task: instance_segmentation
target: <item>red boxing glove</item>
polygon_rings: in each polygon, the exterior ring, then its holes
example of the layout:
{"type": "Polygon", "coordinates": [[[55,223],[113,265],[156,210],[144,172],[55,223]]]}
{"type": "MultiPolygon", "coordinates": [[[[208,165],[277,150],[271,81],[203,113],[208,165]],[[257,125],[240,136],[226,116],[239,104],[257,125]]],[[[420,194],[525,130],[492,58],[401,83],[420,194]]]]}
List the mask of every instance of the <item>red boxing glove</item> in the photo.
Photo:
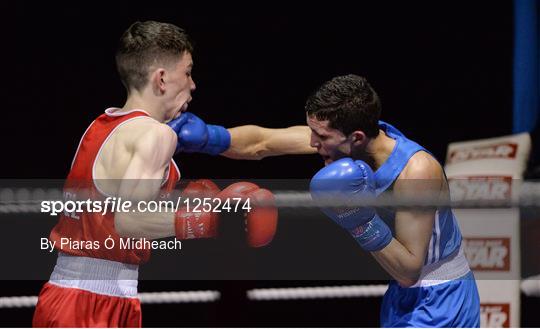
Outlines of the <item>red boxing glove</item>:
{"type": "MultiPolygon", "coordinates": [[[[175,218],[175,229],[176,237],[181,240],[185,239],[208,238],[217,236],[219,221],[219,214],[214,212],[187,212],[187,208],[182,208],[177,211],[175,218]]],[[[204,179],[191,182],[187,185],[182,194],[182,197],[195,198],[213,197],[221,191],[218,186],[210,180],[204,179]]]]}
{"type": "Polygon", "coordinates": [[[182,193],[182,197],[196,198],[213,197],[218,194],[221,190],[212,180],[206,179],[197,179],[199,180],[189,182],[187,186],[184,189],[182,193]]]}
{"type": "Polygon", "coordinates": [[[246,222],[247,228],[247,237],[249,245],[253,247],[261,247],[269,244],[272,240],[277,230],[278,212],[277,208],[275,206],[269,207],[268,203],[273,205],[275,200],[273,195],[268,189],[259,189],[249,194],[248,196],[251,200],[254,207],[247,214],[246,222]],[[266,204],[268,206],[259,207],[257,206],[258,202],[266,204]]]}
{"type": "Polygon", "coordinates": [[[272,241],[277,229],[278,212],[276,207],[267,205],[273,205],[274,197],[270,190],[262,189],[255,184],[247,182],[239,182],[231,185],[226,188],[216,196],[222,199],[231,198],[240,198],[244,199],[249,198],[252,209],[246,213],[246,224],[247,240],[250,247],[261,247],[267,245],[272,241]],[[266,206],[258,206],[259,203],[264,203],[266,206]]]}

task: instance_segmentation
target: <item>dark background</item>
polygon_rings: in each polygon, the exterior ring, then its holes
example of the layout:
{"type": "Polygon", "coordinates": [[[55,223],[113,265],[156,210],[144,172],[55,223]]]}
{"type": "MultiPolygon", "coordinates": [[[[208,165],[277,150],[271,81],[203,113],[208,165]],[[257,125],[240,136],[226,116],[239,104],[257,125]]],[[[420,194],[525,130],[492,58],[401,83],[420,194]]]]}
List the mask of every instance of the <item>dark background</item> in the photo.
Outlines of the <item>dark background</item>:
{"type": "MultiPolygon", "coordinates": [[[[28,4],[2,5],[3,103],[1,134],[3,153],[2,178],[65,178],[81,135],[92,120],[110,106],[122,106],[126,96],[114,66],[115,47],[122,32],[134,21],[150,19],[174,23],[186,29],[196,44],[194,78],[198,88],[189,109],[208,122],[229,127],[246,124],[277,127],[305,124],[303,107],[306,97],[323,82],[337,75],[352,73],[366,76],[382,99],[383,109],[382,119],[394,124],[410,138],[427,147],[443,162],[448,142],[511,134],[512,124],[512,57],[513,35],[512,2],[459,3],[445,0],[434,5],[420,3],[401,5],[391,2],[364,3],[358,5],[336,2],[293,8],[288,4],[231,5],[216,7],[210,4],[198,6],[177,2],[155,4],[117,3],[99,7],[85,3],[70,3],[60,6],[28,4]]],[[[352,283],[348,282],[278,281],[141,281],[140,291],[219,289],[223,291],[223,301],[213,304],[143,306],[144,326],[378,326],[379,298],[286,302],[249,303],[243,299],[243,290],[250,287],[297,286],[352,283]]],[[[323,165],[317,155],[276,157],[253,162],[190,154],[176,158],[184,178],[309,178],[323,165]]],[[[0,294],[8,296],[37,294],[43,282],[29,281],[20,282],[4,281],[0,283],[0,294]]],[[[0,310],[1,324],[9,326],[30,326],[32,309],[0,310]]],[[[524,326],[540,324],[531,316],[539,302],[528,298],[522,309],[524,326]]],[[[304,246],[308,249],[317,240],[308,240],[304,246]]],[[[291,224],[289,232],[303,229],[291,224]]],[[[286,233],[287,238],[295,240],[294,234],[286,233]]]]}
{"type": "MultiPolygon", "coordinates": [[[[207,121],[228,127],[245,124],[255,124],[270,127],[283,127],[305,123],[304,104],[307,96],[325,81],[335,76],[351,73],[366,76],[382,99],[384,120],[394,124],[408,136],[426,147],[443,161],[448,142],[510,134],[512,125],[512,3],[508,1],[501,4],[477,5],[443,2],[436,6],[424,4],[401,6],[388,2],[353,7],[342,3],[293,9],[279,4],[248,7],[203,8],[163,3],[158,6],[93,7],[87,3],[66,5],[53,8],[22,4],[3,13],[3,54],[7,56],[3,69],[4,113],[1,129],[5,151],[13,159],[2,163],[3,178],[64,178],[81,135],[92,120],[110,106],[123,106],[125,94],[114,67],[115,47],[122,32],[134,21],[150,19],[171,22],[187,29],[196,46],[194,76],[197,87],[190,109],[207,121]]],[[[186,155],[177,158],[185,177],[242,178],[309,178],[321,165],[317,156],[275,158],[253,163],[204,156],[186,155]]]]}

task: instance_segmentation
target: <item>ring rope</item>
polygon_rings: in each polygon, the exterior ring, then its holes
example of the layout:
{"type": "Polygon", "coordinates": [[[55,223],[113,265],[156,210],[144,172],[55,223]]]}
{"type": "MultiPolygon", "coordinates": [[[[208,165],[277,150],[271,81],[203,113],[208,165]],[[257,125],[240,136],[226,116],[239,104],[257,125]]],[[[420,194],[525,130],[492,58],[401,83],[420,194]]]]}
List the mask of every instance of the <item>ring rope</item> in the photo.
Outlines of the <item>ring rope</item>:
{"type": "MultiPolygon", "coordinates": [[[[247,290],[246,295],[249,300],[256,301],[315,299],[346,298],[359,298],[382,297],[389,286],[382,284],[380,285],[363,285],[304,287],[284,288],[266,288],[247,290]]],[[[138,293],[139,298],[143,304],[184,303],[199,303],[214,302],[219,300],[221,296],[219,291],[207,291],[188,291],[164,292],[138,293]]],[[[16,296],[14,297],[0,297],[0,309],[5,308],[24,308],[33,307],[37,304],[38,296],[16,296]]],[[[540,275],[521,280],[521,290],[525,295],[535,297],[540,297],[540,275]]]]}
{"type": "Polygon", "coordinates": [[[275,288],[255,289],[247,291],[247,299],[260,301],[263,300],[282,300],[305,299],[339,298],[375,297],[382,297],[388,288],[388,285],[352,285],[348,286],[311,287],[281,288],[275,288]]]}
{"type": "MultiPolygon", "coordinates": [[[[159,292],[139,293],[138,297],[143,304],[153,304],[176,303],[203,303],[214,302],[220,299],[220,291],[203,290],[205,291],[193,291],[159,292]]],[[[20,308],[35,307],[38,300],[38,296],[16,296],[14,297],[0,297],[0,308],[20,308]]]]}

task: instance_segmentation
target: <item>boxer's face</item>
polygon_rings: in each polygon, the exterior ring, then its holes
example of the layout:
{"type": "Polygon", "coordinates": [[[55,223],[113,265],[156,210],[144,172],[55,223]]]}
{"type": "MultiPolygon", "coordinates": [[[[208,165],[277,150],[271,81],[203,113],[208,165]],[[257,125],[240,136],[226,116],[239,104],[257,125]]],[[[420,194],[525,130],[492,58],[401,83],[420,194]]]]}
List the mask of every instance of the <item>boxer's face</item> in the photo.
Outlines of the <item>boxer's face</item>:
{"type": "Polygon", "coordinates": [[[311,130],[311,134],[310,145],[315,148],[322,157],[326,165],[344,157],[351,157],[351,143],[348,137],[346,136],[339,130],[329,127],[329,120],[319,120],[314,117],[307,115],[307,123],[311,130]]]}
{"type": "Polygon", "coordinates": [[[193,66],[193,62],[191,54],[186,52],[182,55],[180,60],[174,66],[169,69],[164,77],[167,87],[166,91],[167,97],[167,110],[166,117],[172,119],[178,117],[181,113],[186,111],[189,103],[192,98],[191,94],[195,89],[196,87],[191,74],[193,66]]]}

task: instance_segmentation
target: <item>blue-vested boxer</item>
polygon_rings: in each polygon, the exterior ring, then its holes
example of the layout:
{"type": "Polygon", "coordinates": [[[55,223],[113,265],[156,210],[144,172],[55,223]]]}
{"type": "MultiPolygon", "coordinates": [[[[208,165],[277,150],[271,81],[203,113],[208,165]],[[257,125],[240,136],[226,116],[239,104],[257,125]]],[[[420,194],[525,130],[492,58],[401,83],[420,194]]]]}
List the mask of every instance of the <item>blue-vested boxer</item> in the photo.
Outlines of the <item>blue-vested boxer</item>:
{"type": "MultiPolygon", "coordinates": [[[[312,153],[317,150],[326,164],[312,179],[310,187],[314,199],[329,195],[376,197],[386,191],[397,197],[449,197],[448,185],[442,166],[431,154],[390,125],[380,121],[381,105],[378,97],[365,78],[354,75],[348,75],[335,78],[323,84],[306,102],[307,123],[309,127],[296,127],[292,129],[264,129],[255,134],[231,130],[230,145],[226,150],[207,152],[206,147],[209,134],[190,135],[188,152],[202,152],[238,158],[234,144],[247,146],[257,158],[270,155],[312,153]],[[308,134],[310,147],[306,147],[308,134]]],[[[362,248],[370,253],[394,279],[384,297],[381,314],[381,325],[387,327],[479,327],[479,296],[474,278],[461,249],[461,233],[450,208],[428,209],[412,208],[393,211],[362,207],[349,209],[323,208],[324,213],[349,232],[362,248]]]]}
{"type": "MultiPolygon", "coordinates": [[[[480,327],[480,304],[475,280],[461,248],[461,234],[455,217],[449,207],[435,209],[399,208],[394,211],[369,207],[348,209],[324,208],[324,213],[349,232],[362,248],[371,253],[384,269],[394,278],[383,300],[381,312],[381,325],[385,327],[480,327]]],[[[380,112],[380,102],[377,95],[364,78],[352,75],[335,78],[325,83],[308,100],[306,106],[308,124],[312,131],[311,144],[323,157],[326,166],[313,177],[310,186],[314,199],[332,194],[347,198],[355,196],[374,197],[385,191],[396,197],[434,197],[449,198],[448,186],[444,172],[439,162],[421,146],[407,138],[393,126],[379,120],[380,112]]]]}

